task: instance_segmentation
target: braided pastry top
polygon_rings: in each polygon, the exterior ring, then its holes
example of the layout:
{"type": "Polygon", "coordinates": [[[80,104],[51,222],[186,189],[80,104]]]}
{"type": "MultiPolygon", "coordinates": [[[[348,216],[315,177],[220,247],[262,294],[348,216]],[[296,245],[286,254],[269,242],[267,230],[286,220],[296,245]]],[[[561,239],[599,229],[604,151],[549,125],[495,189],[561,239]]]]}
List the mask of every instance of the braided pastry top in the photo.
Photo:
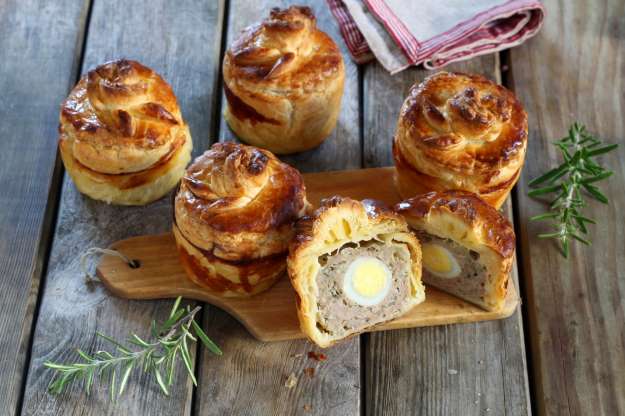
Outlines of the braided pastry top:
{"type": "Polygon", "coordinates": [[[287,89],[290,93],[322,91],[324,80],[338,77],[343,64],[340,52],[334,42],[323,32],[317,29],[314,15],[309,7],[292,6],[283,10],[276,8],[271,10],[269,18],[260,23],[250,26],[244,30],[241,36],[235,41],[227,52],[224,61],[224,77],[230,89],[234,88],[230,81],[244,84],[249,82],[260,87],[287,89]]]}
{"type": "Polygon", "coordinates": [[[84,166],[97,172],[110,174],[129,173],[145,170],[165,159],[184,143],[188,130],[183,120],[174,94],[168,83],[152,70],[135,61],[122,59],[101,65],[84,75],[61,106],[61,140],[71,140],[73,157],[84,166]]]}
{"type": "Polygon", "coordinates": [[[241,260],[252,259],[285,252],[293,233],[292,223],[304,213],[308,205],[305,194],[305,187],[301,176],[297,170],[280,161],[270,152],[253,147],[232,143],[217,143],[190,165],[182,181],[175,199],[175,219],[178,227],[187,239],[196,246],[226,260],[241,260]]]}
{"type": "Polygon", "coordinates": [[[429,77],[422,83],[413,87],[402,107],[395,137],[395,145],[403,160],[421,172],[451,182],[455,187],[478,192],[514,177],[523,163],[527,138],[527,115],[513,93],[481,76],[442,72],[429,77]]]}

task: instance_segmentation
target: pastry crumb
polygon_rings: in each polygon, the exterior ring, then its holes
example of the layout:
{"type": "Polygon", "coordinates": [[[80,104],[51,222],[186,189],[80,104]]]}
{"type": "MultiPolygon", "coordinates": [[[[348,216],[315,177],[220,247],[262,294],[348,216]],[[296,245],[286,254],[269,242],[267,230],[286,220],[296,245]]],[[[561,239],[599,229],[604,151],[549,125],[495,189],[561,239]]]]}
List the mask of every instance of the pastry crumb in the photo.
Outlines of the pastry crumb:
{"type": "Polygon", "coordinates": [[[317,361],[324,361],[328,358],[327,357],[324,353],[318,353],[313,351],[309,351],[308,354],[308,358],[313,359],[317,361]]]}
{"type": "Polygon", "coordinates": [[[308,367],[310,368],[304,368],[304,372],[309,378],[313,378],[315,374],[315,368],[308,367]]]}
{"type": "Polygon", "coordinates": [[[454,375],[458,374],[458,371],[454,369],[448,369],[447,371],[449,375],[454,375]]]}
{"type": "Polygon", "coordinates": [[[290,389],[291,389],[295,387],[297,383],[297,378],[295,374],[293,373],[291,373],[286,380],[284,386],[290,389]]]}
{"type": "Polygon", "coordinates": [[[305,404],[303,407],[304,411],[308,412],[312,411],[312,406],[309,404],[305,404]]]}

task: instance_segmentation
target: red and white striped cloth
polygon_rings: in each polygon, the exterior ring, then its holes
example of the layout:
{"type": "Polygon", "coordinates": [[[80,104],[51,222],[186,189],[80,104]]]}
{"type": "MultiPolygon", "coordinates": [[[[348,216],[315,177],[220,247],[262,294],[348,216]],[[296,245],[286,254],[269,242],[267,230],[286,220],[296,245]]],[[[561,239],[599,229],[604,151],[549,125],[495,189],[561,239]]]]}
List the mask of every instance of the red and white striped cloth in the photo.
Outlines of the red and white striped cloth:
{"type": "Polygon", "coordinates": [[[341,33],[354,60],[359,63],[367,62],[376,57],[389,72],[394,74],[410,66],[422,64],[428,69],[439,68],[451,62],[462,60],[512,47],[520,44],[537,33],[542,25],[545,9],[539,0],[378,0],[326,0],[339,25],[341,33]]]}

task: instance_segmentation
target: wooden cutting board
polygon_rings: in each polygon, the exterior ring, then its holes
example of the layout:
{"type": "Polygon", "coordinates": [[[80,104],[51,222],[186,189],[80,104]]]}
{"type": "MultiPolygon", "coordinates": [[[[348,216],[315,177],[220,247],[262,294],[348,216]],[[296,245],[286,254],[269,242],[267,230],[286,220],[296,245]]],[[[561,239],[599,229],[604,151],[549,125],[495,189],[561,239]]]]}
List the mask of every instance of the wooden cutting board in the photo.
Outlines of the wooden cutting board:
{"type": "MultiPolygon", "coordinates": [[[[173,236],[169,233],[131,238],[114,243],[110,247],[139,262],[140,267],[133,269],[117,256],[103,255],[96,270],[99,278],[114,295],[131,299],[150,299],[183,297],[207,302],[223,309],[240,321],[254,337],[262,341],[278,341],[305,337],[300,331],[295,308],[294,292],[286,275],[267,292],[245,299],[218,297],[187,279],[179,260],[173,236]]],[[[431,287],[426,287],[426,300],[398,319],[376,327],[372,331],[481,321],[506,318],[514,312],[520,301],[512,279],[508,287],[508,294],[504,308],[498,312],[489,312],[431,287]]],[[[393,204],[399,201],[392,182],[393,167],[345,171],[304,174],[309,201],[316,206],[322,198],[339,195],[360,199],[371,198],[393,204]]]]}

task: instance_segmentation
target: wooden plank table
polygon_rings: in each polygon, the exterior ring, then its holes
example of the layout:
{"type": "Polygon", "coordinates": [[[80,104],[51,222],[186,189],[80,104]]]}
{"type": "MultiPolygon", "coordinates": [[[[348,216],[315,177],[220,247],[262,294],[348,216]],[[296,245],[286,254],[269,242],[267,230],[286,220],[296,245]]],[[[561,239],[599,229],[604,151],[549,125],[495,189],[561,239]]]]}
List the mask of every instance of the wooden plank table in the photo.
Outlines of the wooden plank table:
{"type": "MultiPolygon", "coordinates": [[[[450,66],[454,70],[481,73],[514,89],[528,111],[530,123],[529,151],[523,175],[504,211],[514,220],[518,235],[518,267],[513,270],[523,297],[522,309],[503,321],[402,330],[362,335],[325,351],[329,359],[319,363],[305,356],[316,348],[306,340],[264,344],[253,339],[231,316],[206,304],[201,319],[206,332],[224,349],[221,358],[196,348],[198,388],[194,388],[181,370],[169,397],[164,397],[149,377],[137,374],[117,403],[110,403],[105,391],[98,389],[86,397],[77,384],[56,398],[45,391],[52,373],[41,366],[45,360],[65,361],[76,357],[71,348],[95,349],[104,345],[93,336],[97,330],[122,338],[131,331],[145,333],[150,319],[162,319],[169,310],[171,301],[127,301],[113,297],[99,285],[86,285],[77,260],[86,247],[107,245],[119,239],[169,229],[171,209],[167,199],[139,208],[105,206],[80,195],[55,158],[59,104],[80,75],[100,62],[119,57],[135,58],[158,71],[171,83],[193,134],[195,156],[215,141],[235,138],[222,119],[223,101],[219,68],[225,47],[243,27],[264,17],[271,7],[291,4],[287,0],[142,1],[100,0],[64,1],[8,0],[0,3],[0,136],[6,150],[0,154],[0,292],[0,373],[0,414],[220,415],[224,414],[403,415],[521,415],[533,413],[549,415],[625,414],[625,209],[625,145],[603,159],[616,172],[604,187],[612,200],[608,207],[591,202],[587,212],[600,222],[591,229],[592,247],[574,246],[571,259],[564,261],[551,241],[536,239],[545,225],[528,221],[545,206],[526,196],[528,181],[556,163],[558,156],[550,141],[562,137],[571,121],[578,120],[607,141],[620,143],[625,135],[625,2],[618,0],[595,2],[546,0],[546,25],[538,36],[517,48],[450,66]],[[292,390],[283,385],[290,374],[297,376],[298,384],[292,390]],[[317,370],[312,379],[303,373],[310,366],[317,370]]],[[[319,149],[283,159],[305,172],[390,165],[390,141],[400,106],[410,86],[428,74],[419,68],[391,77],[377,64],[358,66],[350,61],[336,25],[323,0],[301,0],[315,10],[319,26],[336,40],[346,57],[346,86],[338,127],[319,149]]]]}
{"type": "Polygon", "coordinates": [[[531,157],[517,187],[518,209],[517,223],[520,229],[521,253],[525,281],[536,407],[541,414],[603,414],[610,415],[625,414],[625,252],[625,117],[625,1],[611,0],[591,4],[582,1],[553,3],[554,12],[547,13],[547,21],[541,35],[522,47],[511,51],[512,86],[526,106],[530,121],[530,137],[528,153],[540,157],[531,157]],[[585,215],[598,220],[598,224],[590,229],[591,247],[575,244],[568,261],[556,251],[553,241],[537,239],[536,235],[545,231],[545,223],[528,222],[528,218],[544,210],[544,205],[526,196],[527,182],[556,164],[559,156],[550,141],[564,136],[569,124],[575,118],[585,123],[589,130],[607,141],[620,144],[618,150],[602,158],[616,174],[602,187],[611,200],[609,207],[593,200],[585,210],[585,215]]]}

